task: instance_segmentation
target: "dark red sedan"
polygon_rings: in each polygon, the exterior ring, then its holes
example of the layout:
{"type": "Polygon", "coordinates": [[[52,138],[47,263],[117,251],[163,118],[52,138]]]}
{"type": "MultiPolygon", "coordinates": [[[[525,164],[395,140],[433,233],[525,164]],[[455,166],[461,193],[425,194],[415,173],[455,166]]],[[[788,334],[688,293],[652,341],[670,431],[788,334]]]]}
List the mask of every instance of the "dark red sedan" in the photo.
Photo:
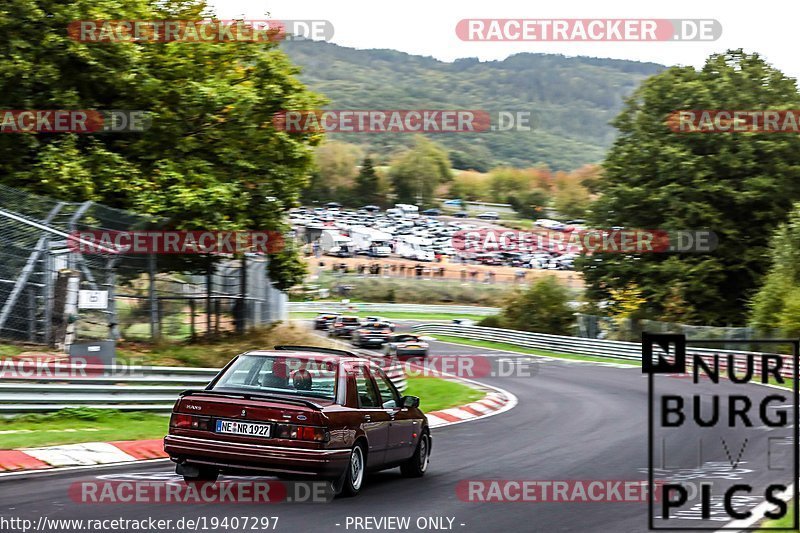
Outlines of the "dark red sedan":
{"type": "Polygon", "coordinates": [[[406,477],[423,476],[429,463],[432,441],[426,417],[419,408],[419,397],[401,395],[381,368],[368,360],[347,352],[309,347],[278,346],[275,350],[249,352],[236,356],[204,389],[183,392],[174,407],[163,448],[177,465],[176,472],[187,481],[215,481],[220,473],[254,474],[259,473],[290,477],[312,477],[331,480],[337,493],[351,497],[360,491],[366,472],[398,467],[406,477]]]}

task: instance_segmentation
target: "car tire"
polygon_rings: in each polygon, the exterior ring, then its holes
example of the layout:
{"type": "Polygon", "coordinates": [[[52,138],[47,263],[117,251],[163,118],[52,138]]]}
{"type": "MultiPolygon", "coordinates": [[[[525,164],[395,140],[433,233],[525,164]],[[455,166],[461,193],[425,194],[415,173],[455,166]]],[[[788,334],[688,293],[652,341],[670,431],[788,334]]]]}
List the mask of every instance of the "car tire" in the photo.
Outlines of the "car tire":
{"type": "Polygon", "coordinates": [[[364,451],[364,447],[360,444],[356,444],[351,451],[351,452],[344,476],[344,483],[339,496],[346,497],[351,497],[355,496],[360,492],[363,485],[366,469],[366,456],[364,451]]]}
{"type": "Polygon", "coordinates": [[[412,477],[410,478],[422,477],[425,473],[429,464],[430,450],[430,439],[426,430],[422,435],[415,451],[414,455],[400,466],[401,472],[404,477],[412,477]]]}
{"type": "Polygon", "coordinates": [[[207,482],[213,483],[216,482],[219,476],[219,470],[215,468],[207,466],[199,466],[197,476],[183,474],[183,478],[186,483],[207,482]]]}

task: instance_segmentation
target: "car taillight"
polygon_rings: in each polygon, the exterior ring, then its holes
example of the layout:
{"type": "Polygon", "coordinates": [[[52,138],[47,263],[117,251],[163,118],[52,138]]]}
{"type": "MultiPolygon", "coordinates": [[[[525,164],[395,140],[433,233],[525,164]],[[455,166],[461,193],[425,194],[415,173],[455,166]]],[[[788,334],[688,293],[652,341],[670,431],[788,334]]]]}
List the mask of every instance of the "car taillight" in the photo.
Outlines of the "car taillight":
{"type": "Polygon", "coordinates": [[[276,427],[276,438],[303,440],[309,441],[326,442],[330,437],[329,432],[324,427],[304,426],[289,424],[278,424],[276,427]]]}
{"type": "Polygon", "coordinates": [[[369,331],[365,329],[362,329],[358,330],[358,333],[362,334],[366,334],[370,332],[369,331]]]}
{"type": "Polygon", "coordinates": [[[389,330],[382,330],[382,333],[385,334],[389,334],[392,332],[389,330]]]}
{"type": "Polygon", "coordinates": [[[188,429],[209,430],[210,424],[210,418],[178,413],[173,413],[170,418],[169,427],[179,429],[188,429]]]}

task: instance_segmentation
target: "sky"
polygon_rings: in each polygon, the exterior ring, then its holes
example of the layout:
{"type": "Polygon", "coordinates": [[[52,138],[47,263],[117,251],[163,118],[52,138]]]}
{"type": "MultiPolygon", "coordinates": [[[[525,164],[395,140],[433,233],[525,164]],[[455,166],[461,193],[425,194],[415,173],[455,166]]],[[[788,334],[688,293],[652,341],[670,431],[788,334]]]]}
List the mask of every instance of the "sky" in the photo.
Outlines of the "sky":
{"type": "Polygon", "coordinates": [[[800,78],[800,60],[797,53],[798,44],[796,39],[800,3],[795,0],[760,0],[756,2],[736,2],[715,0],[671,0],[665,3],[621,0],[561,0],[548,2],[512,0],[405,0],[390,2],[356,0],[208,0],[219,18],[329,20],[336,31],[331,42],[344,46],[363,49],[387,48],[448,61],[464,57],[477,57],[482,60],[500,60],[519,52],[551,53],[646,61],[669,65],[688,65],[700,67],[710,54],[732,48],[743,48],[749,52],[758,52],[776,67],[792,77],[800,78]],[[622,18],[653,19],[716,19],[722,24],[722,35],[717,41],[707,42],[464,42],[456,36],[455,28],[458,21],[467,18],[513,19],[622,18]]]}

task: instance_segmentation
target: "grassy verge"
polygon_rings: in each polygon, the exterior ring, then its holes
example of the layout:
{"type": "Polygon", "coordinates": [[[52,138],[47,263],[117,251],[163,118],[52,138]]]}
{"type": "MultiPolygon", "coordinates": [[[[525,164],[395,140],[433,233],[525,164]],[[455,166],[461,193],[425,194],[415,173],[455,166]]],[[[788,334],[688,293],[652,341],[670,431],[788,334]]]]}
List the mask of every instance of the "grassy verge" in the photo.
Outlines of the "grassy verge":
{"type": "Polygon", "coordinates": [[[304,326],[289,323],[254,330],[244,335],[222,334],[216,338],[194,342],[149,344],[128,342],[121,344],[117,350],[118,359],[123,362],[130,362],[141,365],[204,367],[222,367],[236,355],[249,350],[260,349],[270,349],[277,345],[283,344],[316,346],[336,348],[335,344],[325,338],[315,335],[304,326]]]}
{"type": "Polygon", "coordinates": [[[403,394],[420,397],[420,406],[425,413],[466,404],[483,398],[485,393],[457,382],[431,377],[408,377],[408,388],[403,394]]]}
{"type": "Polygon", "coordinates": [[[133,440],[161,438],[167,433],[168,417],[152,413],[136,412],[131,413],[83,408],[74,408],[52,413],[23,415],[7,419],[0,419],[0,449],[8,449],[100,441],[133,440]]]}
{"type": "MultiPolygon", "coordinates": [[[[484,317],[475,315],[454,314],[448,313],[423,313],[405,312],[359,311],[351,313],[357,315],[364,316],[368,315],[373,316],[379,316],[391,319],[420,320],[439,320],[450,321],[457,318],[471,318],[477,322],[484,317]]],[[[317,316],[317,312],[291,312],[290,317],[294,319],[309,319],[317,316]]],[[[339,303],[335,303],[330,306],[334,309],[338,308],[339,303]]]]}
{"type": "Polygon", "coordinates": [[[793,527],[794,518],[793,505],[789,501],[789,507],[788,511],[786,515],[780,519],[767,521],[761,524],[760,523],[761,531],[768,531],[780,528],[791,530],[793,527]]]}
{"type": "Polygon", "coordinates": [[[523,347],[511,344],[496,342],[476,340],[453,336],[435,335],[434,339],[444,342],[449,342],[479,347],[496,349],[549,357],[576,360],[600,362],[609,362],[639,366],[641,362],[621,359],[595,357],[563,353],[523,347]]]}
{"type": "Polygon", "coordinates": [[[15,357],[26,351],[39,349],[41,347],[35,346],[28,346],[13,344],[0,344],[0,358],[8,358],[15,357]]]}
{"type": "MultiPolygon", "coordinates": [[[[105,441],[153,439],[162,438],[168,431],[168,417],[154,413],[113,411],[85,408],[73,408],[53,413],[24,415],[0,420],[0,449],[8,449],[105,441]]],[[[483,398],[483,393],[456,382],[430,377],[413,377],[408,380],[408,389],[404,394],[420,396],[422,409],[427,412],[465,404],[483,398]]]]}

